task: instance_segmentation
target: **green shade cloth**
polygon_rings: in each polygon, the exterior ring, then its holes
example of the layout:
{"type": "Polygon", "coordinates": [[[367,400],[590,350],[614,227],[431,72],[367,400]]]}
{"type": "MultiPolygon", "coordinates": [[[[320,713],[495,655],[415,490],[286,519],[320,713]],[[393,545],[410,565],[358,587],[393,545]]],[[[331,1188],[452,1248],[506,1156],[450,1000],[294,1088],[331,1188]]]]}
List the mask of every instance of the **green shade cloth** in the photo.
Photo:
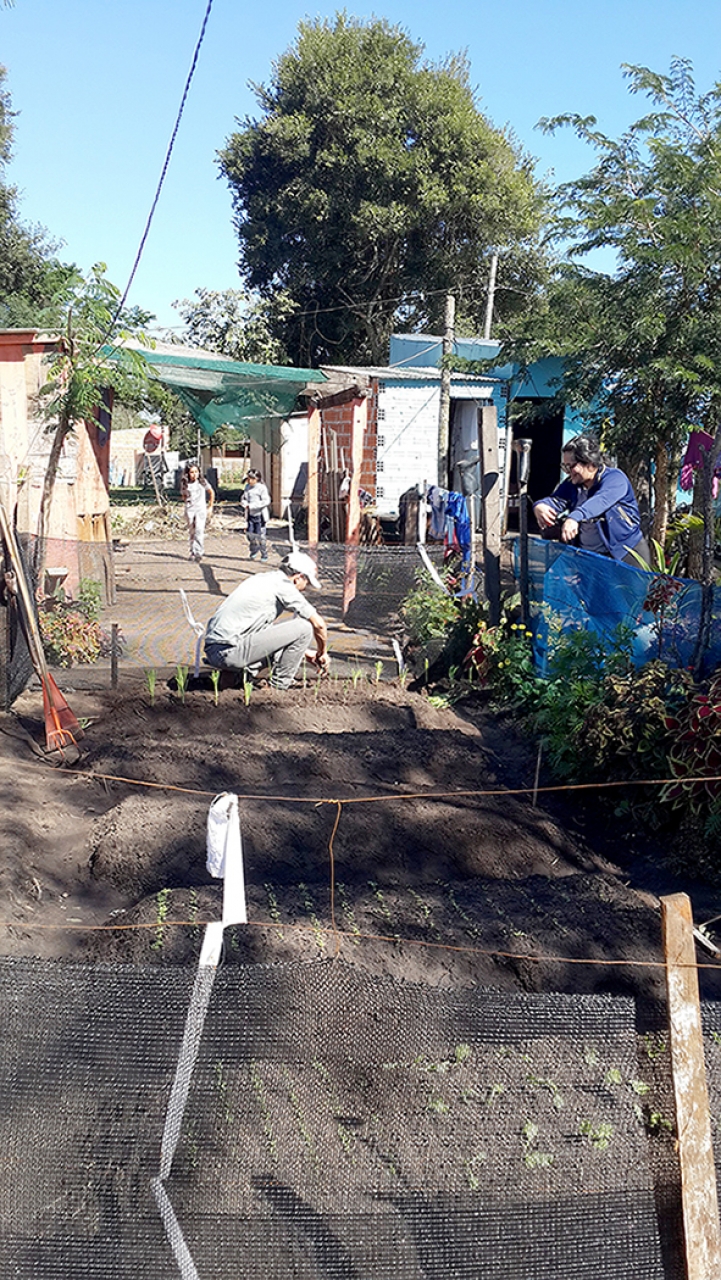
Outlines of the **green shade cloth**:
{"type": "MultiPolygon", "coordinates": [[[[152,373],[179,397],[204,433],[210,437],[223,425],[235,427],[245,435],[261,439],[263,423],[270,418],[285,418],[293,411],[298,395],[304,391],[308,383],[318,383],[328,380],[320,371],[281,366],[251,364],[213,357],[205,353],[187,354],[188,348],[180,348],[178,353],[135,347],[152,367],[152,373]]],[[[104,356],[121,358],[122,349],[106,347],[103,351],[104,356]]]]}

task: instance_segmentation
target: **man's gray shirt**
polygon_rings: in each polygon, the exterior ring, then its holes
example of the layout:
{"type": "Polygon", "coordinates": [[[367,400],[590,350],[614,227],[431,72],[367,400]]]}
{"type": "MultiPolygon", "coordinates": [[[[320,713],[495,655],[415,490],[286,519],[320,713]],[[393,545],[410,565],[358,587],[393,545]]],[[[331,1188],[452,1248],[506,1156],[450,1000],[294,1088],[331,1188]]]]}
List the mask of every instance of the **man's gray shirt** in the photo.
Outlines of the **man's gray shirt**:
{"type": "Polygon", "coordinates": [[[241,636],[252,634],[270,625],[286,610],[308,620],[316,611],[312,604],[306,600],[282,569],[250,576],[229,595],[209,621],[206,633],[206,643],[235,645],[241,636]]]}

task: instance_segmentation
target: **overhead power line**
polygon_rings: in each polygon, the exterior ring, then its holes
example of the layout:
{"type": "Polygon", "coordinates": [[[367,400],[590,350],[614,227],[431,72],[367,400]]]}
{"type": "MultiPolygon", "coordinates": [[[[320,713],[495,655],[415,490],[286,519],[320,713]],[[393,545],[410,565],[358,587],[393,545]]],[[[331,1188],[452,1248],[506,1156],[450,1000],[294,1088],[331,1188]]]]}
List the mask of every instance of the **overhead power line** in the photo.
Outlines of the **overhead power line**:
{"type": "Polygon", "coordinates": [[[188,74],[174,126],[151,207],[127,283],[111,325],[111,330],[125,304],[141,259],[166,175],[191,84],[196,68],[200,50],[205,34],[212,6],[213,0],[208,1],[199,36],[196,44],[190,69],[188,74]]]}

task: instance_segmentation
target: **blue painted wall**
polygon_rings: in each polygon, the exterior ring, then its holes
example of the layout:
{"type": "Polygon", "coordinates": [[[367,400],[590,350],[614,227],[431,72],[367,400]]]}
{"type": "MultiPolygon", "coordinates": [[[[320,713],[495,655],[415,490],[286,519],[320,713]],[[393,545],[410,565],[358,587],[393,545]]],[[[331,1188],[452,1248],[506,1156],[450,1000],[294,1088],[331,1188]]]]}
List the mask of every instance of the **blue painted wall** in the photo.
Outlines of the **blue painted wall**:
{"type": "MultiPolygon", "coordinates": [[[[522,374],[518,364],[499,365],[478,376],[492,386],[492,397],[498,411],[499,429],[505,430],[507,398],[552,398],[561,387],[563,376],[561,359],[557,357],[548,357],[531,364],[522,374]]],[[[390,346],[390,366],[431,368],[440,366],[442,355],[442,340],[439,336],[416,334],[391,335],[390,346]]],[[[501,342],[476,338],[457,338],[453,348],[457,355],[470,360],[491,360],[501,351],[501,342]]],[[[564,416],[563,441],[568,440],[588,426],[579,410],[566,407],[564,416]]]]}

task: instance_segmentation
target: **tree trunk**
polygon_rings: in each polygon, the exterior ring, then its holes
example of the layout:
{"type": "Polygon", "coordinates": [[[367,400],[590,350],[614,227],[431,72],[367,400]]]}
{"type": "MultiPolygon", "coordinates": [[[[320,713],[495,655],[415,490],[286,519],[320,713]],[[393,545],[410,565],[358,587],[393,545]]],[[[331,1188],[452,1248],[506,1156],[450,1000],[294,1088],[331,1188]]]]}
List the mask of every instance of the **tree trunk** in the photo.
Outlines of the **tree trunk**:
{"type": "Polygon", "coordinates": [[[33,569],[36,586],[42,586],[47,558],[47,534],[55,483],[63,445],[72,425],[63,415],[60,420],[54,434],[44,479],[38,517],[36,540],[33,553],[33,569]]]}
{"type": "Polygon", "coordinates": [[[714,592],[715,514],[713,494],[713,477],[721,449],[721,418],[715,428],[712,444],[707,453],[703,455],[696,482],[701,491],[701,509],[703,518],[701,569],[702,596],[700,625],[694,655],[694,673],[697,679],[702,673],[704,658],[709,646],[714,592]]]}
{"type": "MultiPolygon", "coordinates": [[[[686,570],[686,576],[699,580],[702,578],[703,550],[704,535],[701,527],[689,529],[688,538],[688,552],[686,570]]],[[[691,515],[699,517],[703,516],[703,472],[700,468],[694,477],[694,481],[691,506],[691,515]]]]}
{"type": "Polygon", "coordinates": [[[652,537],[662,547],[664,547],[668,522],[668,507],[669,463],[667,446],[662,442],[658,442],[656,447],[654,481],[654,517],[652,531],[652,537]]]}

